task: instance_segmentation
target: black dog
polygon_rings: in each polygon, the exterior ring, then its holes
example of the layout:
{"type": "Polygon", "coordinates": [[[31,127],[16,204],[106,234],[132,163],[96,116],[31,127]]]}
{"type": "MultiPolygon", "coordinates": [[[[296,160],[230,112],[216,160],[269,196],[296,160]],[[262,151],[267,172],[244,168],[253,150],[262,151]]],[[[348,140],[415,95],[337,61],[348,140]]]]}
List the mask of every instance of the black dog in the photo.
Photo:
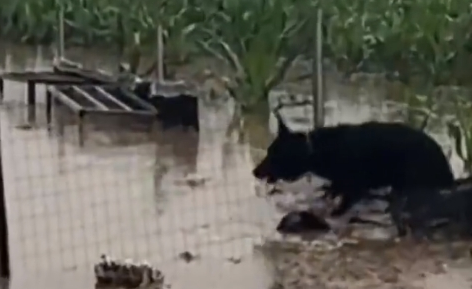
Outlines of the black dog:
{"type": "MultiPolygon", "coordinates": [[[[393,191],[400,193],[410,191],[417,188],[432,189],[451,187],[454,180],[450,165],[441,148],[433,139],[423,132],[399,123],[390,123],[370,122],[352,125],[345,124],[332,127],[326,127],[318,129],[307,134],[291,132],[277,114],[279,125],[278,135],[269,147],[266,156],[262,161],[253,171],[253,175],[259,179],[266,179],[269,184],[278,180],[293,181],[310,172],[322,177],[331,181],[329,189],[333,196],[342,195],[342,201],[339,207],[334,211],[332,215],[342,215],[356,203],[367,196],[369,190],[385,187],[391,187],[393,191]]],[[[419,191],[415,191],[427,193],[427,190],[419,191]]]]}
{"type": "Polygon", "coordinates": [[[283,217],[276,228],[277,231],[282,234],[296,234],[318,232],[325,233],[331,230],[329,224],[323,219],[310,212],[306,211],[295,211],[287,214],[283,217]]]}
{"type": "Polygon", "coordinates": [[[400,206],[394,206],[396,210],[396,214],[400,215],[402,223],[411,230],[413,236],[419,239],[425,238],[430,239],[433,237],[433,233],[440,227],[446,227],[446,235],[449,239],[458,234],[462,236],[472,237],[472,180],[469,178],[457,180],[452,188],[419,193],[409,193],[404,197],[400,206]],[[428,198],[422,198],[425,194],[428,194],[428,198]]]}

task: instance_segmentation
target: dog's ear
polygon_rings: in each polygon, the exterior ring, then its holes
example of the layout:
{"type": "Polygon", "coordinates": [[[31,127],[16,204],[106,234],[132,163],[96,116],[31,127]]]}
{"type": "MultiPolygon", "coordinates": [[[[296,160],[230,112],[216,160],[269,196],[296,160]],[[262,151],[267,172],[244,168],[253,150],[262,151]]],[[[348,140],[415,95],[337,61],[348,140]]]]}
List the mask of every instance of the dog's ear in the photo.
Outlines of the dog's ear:
{"type": "Polygon", "coordinates": [[[278,135],[286,135],[290,133],[290,131],[288,127],[286,125],[280,114],[280,110],[282,107],[282,105],[280,103],[274,110],[273,112],[276,118],[278,125],[278,135]]]}
{"type": "Polygon", "coordinates": [[[277,116],[278,126],[278,135],[286,135],[290,134],[290,132],[289,128],[285,125],[284,121],[279,117],[281,116],[277,116]]]}

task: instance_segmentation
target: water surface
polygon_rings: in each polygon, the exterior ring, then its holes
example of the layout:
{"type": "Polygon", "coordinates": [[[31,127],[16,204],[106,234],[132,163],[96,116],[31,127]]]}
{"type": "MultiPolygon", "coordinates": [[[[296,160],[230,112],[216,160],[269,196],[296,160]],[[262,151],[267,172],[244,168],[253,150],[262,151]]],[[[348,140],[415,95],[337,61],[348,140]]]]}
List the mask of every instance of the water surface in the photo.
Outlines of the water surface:
{"type": "MultiPolygon", "coordinates": [[[[176,131],[159,133],[157,144],[146,140],[144,133],[138,132],[99,132],[89,123],[85,147],[78,146],[76,125],[67,126],[64,141],[47,132],[44,111],[44,87],[38,90],[37,124],[32,128],[26,127],[25,86],[19,83],[5,82],[5,99],[0,115],[0,123],[6,190],[8,206],[13,286],[85,288],[92,286],[92,265],[103,252],[122,259],[148,260],[160,268],[173,288],[267,288],[271,282],[270,273],[262,259],[253,254],[253,244],[260,241],[263,235],[272,233],[276,216],[272,204],[255,193],[256,184],[250,173],[253,162],[249,145],[228,141],[225,137],[225,130],[231,118],[226,107],[201,105],[200,110],[202,130],[199,135],[176,131]],[[186,250],[200,257],[188,264],[177,257],[186,250]],[[238,265],[230,262],[231,258],[242,259],[238,265]],[[124,140],[135,144],[123,145],[124,140]]],[[[377,85],[369,85],[363,88],[328,78],[326,123],[359,122],[371,119],[396,119],[398,114],[381,100],[387,97],[386,89],[377,85]]],[[[52,55],[47,48],[6,47],[0,58],[0,70],[48,69],[52,55]]],[[[101,55],[87,51],[69,51],[67,57],[83,62],[87,66],[114,70],[118,58],[110,54],[101,55]]],[[[284,109],[284,113],[294,129],[305,129],[310,123],[298,121],[300,117],[310,115],[309,107],[284,109]]],[[[274,132],[275,124],[273,115],[268,124],[253,125],[268,125],[274,132]]],[[[449,143],[445,136],[437,135],[446,147],[449,143]]],[[[308,87],[298,87],[302,92],[308,87]]],[[[202,69],[196,66],[189,69],[202,69]]]]}

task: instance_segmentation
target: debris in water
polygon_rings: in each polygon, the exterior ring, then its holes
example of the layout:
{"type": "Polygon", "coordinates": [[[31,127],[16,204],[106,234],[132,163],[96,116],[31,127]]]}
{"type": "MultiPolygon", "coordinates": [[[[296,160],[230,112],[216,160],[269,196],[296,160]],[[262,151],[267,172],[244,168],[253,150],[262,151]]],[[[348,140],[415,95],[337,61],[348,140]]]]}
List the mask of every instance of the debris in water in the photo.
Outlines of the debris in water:
{"type": "Polygon", "coordinates": [[[193,254],[187,251],[186,251],[184,252],[183,252],[179,254],[179,258],[183,260],[188,263],[192,262],[194,260],[198,257],[197,255],[193,255],[193,254]]]}
{"type": "Polygon", "coordinates": [[[100,262],[94,265],[94,269],[96,282],[96,287],[101,287],[108,286],[130,288],[148,287],[151,286],[156,289],[162,289],[164,285],[164,276],[161,271],[155,268],[147,262],[145,261],[140,264],[133,263],[132,259],[127,259],[123,262],[114,260],[104,254],[102,254],[100,262]]]}
{"type": "Polygon", "coordinates": [[[33,129],[33,125],[31,124],[22,124],[18,125],[14,128],[21,130],[29,130],[33,129]]]}
{"type": "Polygon", "coordinates": [[[206,184],[209,179],[209,178],[193,175],[189,175],[191,176],[186,176],[185,178],[180,180],[176,180],[175,183],[178,185],[185,185],[193,189],[200,187],[206,184]]]}
{"type": "Polygon", "coordinates": [[[239,258],[231,257],[227,259],[228,261],[234,264],[239,264],[242,260],[242,258],[239,258]]]}

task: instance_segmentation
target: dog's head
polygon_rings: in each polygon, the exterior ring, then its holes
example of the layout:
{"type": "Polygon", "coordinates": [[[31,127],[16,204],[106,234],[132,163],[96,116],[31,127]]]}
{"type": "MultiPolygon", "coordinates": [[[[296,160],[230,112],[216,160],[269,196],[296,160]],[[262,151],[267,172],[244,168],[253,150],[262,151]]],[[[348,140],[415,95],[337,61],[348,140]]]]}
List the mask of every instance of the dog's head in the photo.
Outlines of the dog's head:
{"type": "Polygon", "coordinates": [[[286,126],[281,118],[277,115],[279,127],[277,136],[274,141],[270,144],[265,157],[252,171],[253,175],[258,179],[265,180],[269,183],[274,183],[278,180],[291,181],[295,181],[309,171],[310,163],[310,151],[307,139],[306,134],[293,132],[286,126]]]}

